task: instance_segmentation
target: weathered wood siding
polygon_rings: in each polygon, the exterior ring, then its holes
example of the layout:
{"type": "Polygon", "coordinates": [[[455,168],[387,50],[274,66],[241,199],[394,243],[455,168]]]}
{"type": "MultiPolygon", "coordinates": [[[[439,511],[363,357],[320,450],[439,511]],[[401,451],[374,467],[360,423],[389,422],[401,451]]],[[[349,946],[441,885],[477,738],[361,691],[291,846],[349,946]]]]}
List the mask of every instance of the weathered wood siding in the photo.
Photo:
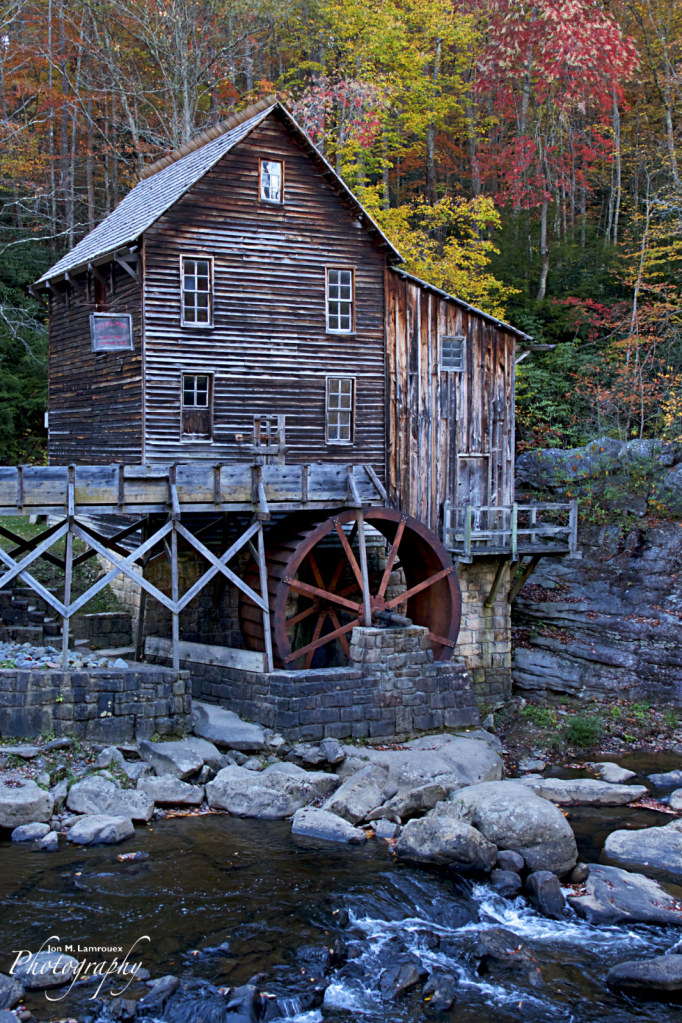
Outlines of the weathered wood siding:
{"type": "MultiPolygon", "coordinates": [[[[109,264],[98,269],[107,282],[107,311],[133,313],[134,351],[95,353],[91,351],[89,314],[95,310],[93,284],[90,279],[86,298],[77,287],[66,282],[56,286],[62,297],[50,296],[49,367],[49,434],[48,445],[49,463],[57,465],[71,464],[139,463],[141,456],[141,288],[123,268],[109,264]]],[[[75,276],[83,290],[88,285],[86,274],[82,273],[75,276]]]]}
{"type": "Polygon", "coordinates": [[[476,313],[432,290],[386,269],[388,490],[397,506],[417,518],[441,535],[443,501],[449,500],[454,504],[509,505],[513,499],[514,403],[514,363],[515,337],[476,313]],[[463,335],[466,339],[466,371],[458,373],[441,371],[439,363],[441,335],[463,335]]]}
{"type": "Polygon", "coordinates": [[[285,413],[289,462],[371,463],[383,478],[385,465],[384,252],[276,115],[271,115],[234,149],[146,232],[144,243],[145,277],[144,312],[145,346],[145,461],[154,462],[202,460],[246,461],[251,457],[235,442],[235,434],[251,435],[254,414],[285,413]],[[215,277],[215,327],[209,330],[180,326],[180,255],[213,256],[215,277]],[[214,373],[214,428],[212,441],[181,440],[181,377],[184,371],[214,373]],[[353,446],[325,444],[325,376],[334,373],[356,377],[356,426],[353,446]],[[325,274],[328,265],[355,268],[356,332],[346,336],[326,333],[325,274]],[[285,204],[279,206],[258,201],[259,158],[263,157],[285,161],[285,204]]]}

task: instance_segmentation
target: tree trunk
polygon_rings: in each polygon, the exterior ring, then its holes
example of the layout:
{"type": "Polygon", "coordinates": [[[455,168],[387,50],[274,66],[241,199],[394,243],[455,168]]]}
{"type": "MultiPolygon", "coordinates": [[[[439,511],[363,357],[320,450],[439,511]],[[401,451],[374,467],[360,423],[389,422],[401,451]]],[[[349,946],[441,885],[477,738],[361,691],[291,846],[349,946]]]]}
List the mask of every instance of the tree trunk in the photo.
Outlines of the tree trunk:
{"type": "Polygon", "coordinates": [[[60,135],[60,195],[64,210],[63,219],[67,230],[72,218],[72,209],[70,180],[69,139],[69,118],[70,113],[68,99],[70,91],[67,72],[66,53],[66,40],[64,0],[59,0],[58,13],[58,25],[59,37],[58,41],[62,99],[60,135]]]}
{"type": "Polygon", "coordinates": [[[88,218],[88,225],[90,231],[95,227],[95,193],[93,163],[94,156],[93,107],[93,100],[92,91],[89,91],[87,101],[87,134],[86,143],[87,147],[86,154],[86,183],[88,218]]]}
{"type": "Polygon", "coordinates": [[[548,273],[549,269],[549,250],[547,234],[548,200],[546,197],[543,202],[541,216],[541,232],[540,237],[541,261],[541,275],[536,300],[540,301],[545,299],[548,273]]]}
{"type": "MultiPolygon", "coordinates": [[[[427,159],[426,176],[426,193],[428,201],[434,206],[437,201],[435,148],[436,126],[432,121],[428,126],[426,140],[426,155],[427,159]]],[[[434,98],[437,94],[440,71],[442,40],[438,38],[436,44],[436,51],[433,74],[434,98]]]]}
{"type": "Polygon", "coordinates": [[[615,203],[613,225],[613,244],[616,245],[618,240],[618,229],[622,190],[622,172],[621,149],[621,126],[617,98],[616,94],[614,89],[613,100],[613,114],[615,149],[615,203]]]}

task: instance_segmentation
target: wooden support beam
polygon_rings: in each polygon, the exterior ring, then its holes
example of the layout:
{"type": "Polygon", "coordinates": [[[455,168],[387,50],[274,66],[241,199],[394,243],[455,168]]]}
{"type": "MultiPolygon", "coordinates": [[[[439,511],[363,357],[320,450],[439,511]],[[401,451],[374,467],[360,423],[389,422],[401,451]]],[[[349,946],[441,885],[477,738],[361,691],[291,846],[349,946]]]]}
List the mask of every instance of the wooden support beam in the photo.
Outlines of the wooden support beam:
{"type": "MultiPolygon", "coordinates": [[[[65,571],[64,592],[63,604],[66,611],[69,607],[71,602],[72,573],[73,565],[73,534],[71,530],[72,519],[69,521],[69,529],[66,536],[65,571]]],[[[64,614],[62,621],[62,668],[67,671],[68,665],[68,654],[70,623],[68,614],[64,614]]]]}
{"type": "MultiPolygon", "coordinates": [[[[141,662],[144,649],[144,633],[146,609],[146,603],[147,591],[141,587],[140,590],[140,600],[138,612],[135,655],[134,656],[136,662],[141,662]]],[[[142,536],[143,541],[148,537],[150,529],[150,521],[148,516],[144,520],[142,536]]],[[[141,567],[143,576],[149,558],[149,554],[143,558],[141,567]]]]}
{"type": "Polygon", "coordinates": [[[269,601],[267,566],[262,522],[259,522],[257,538],[258,548],[258,559],[261,595],[263,602],[263,627],[267,668],[267,672],[274,672],[274,666],[269,601]]]}
{"type": "Polygon", "coordinates": [[[542,554],[535,554],[525,566],[520,576],[513,585],[509,593],[508,600],[509,604],[513,603],[522,588],[531,576],[541,559],[542,554]]]}
{"type": "MultiPolygon", "coordinates": [[[[367,556],[365,537],[364,520],[364,515],[361,508],[358,508],[356,512],[356,518],[358,530],[358,540],[360,560],[360,566],[362,578],[362,586],[364,610],[364,625],[371,628],[372,622],[372,615],[367,556]]],[[[352,480],[352,472],[350,477],[352,480]]]]}
{"type": "Polygon", "coordinates": [[[366,464],[364,467],[368,475],[372,481],[377,491],[385,503],[387,500],[387,493],[377,474],[374,469],[370,464],[366,464]]]}
{"type": "MultiPolygon", "coordinates": [[[[117,264],[121,266],[133,279],[137,283],[139,283],[139,276],[137,269],[133,269],[127,261],[127,260],[117,254],[114,257],[117,264]]],[[[136,259],[135,261],[136,265],[140,261],[136,259]]]]}
{"type": "Polygon", "coordinates": [[[301,468],[302,469],[301,480],[301,503],[305,505],[308,501],[309,464],[303,464],[301,468]]]}
{"type": "Polygon", "coordinates": [[[353,471],[355,466],[349,464],[348,469],[348,489],[346,501],[347,506],[361,509],[362,504],[353,471]]]}
{"type": "Polygon", "coordinates": [[[97,268],[93,263],[89,262],[88,267],[89,272],[99,281],[104,288],[106,294],[107,283],[105,277],[101,274],[97,268]]]}
{"type": "Polygon", "coordinates": [[[505,569],[507,563],[507,559],[503,558],[499,562],[495,576],[490,590],[484,602],[484,607],[489,608],[493,606],[496,597],[502,583],[505,569]]]}
{"type": "Polygon", "coordinates": [[[44,297],[36,290],[32,284],[27,289],[30,295],[41,304],[46,312],[49,313],[49,303],[45,301],[44,297]]]}
{"type": "Polygon", "coordinates": [[[65,278],[68,283],[74,286],[74,287],[80,294],[82,298],[86,301],[88,301],[88,296],[87,292],[76,278],[76,277],[70,275],[67,271],[65,274],[65,278]]]}
{"type": "Polygon", "coordinates": [[[177,553],[178,547],[176,522],[174,519],[171,534],[171,597],[175,608],[172,612],[172,666],[175,671],[179,670],[179,644],[180,640],[179,631],[179,613],[178,611],[179,597],[178,562],[177,553]]]}

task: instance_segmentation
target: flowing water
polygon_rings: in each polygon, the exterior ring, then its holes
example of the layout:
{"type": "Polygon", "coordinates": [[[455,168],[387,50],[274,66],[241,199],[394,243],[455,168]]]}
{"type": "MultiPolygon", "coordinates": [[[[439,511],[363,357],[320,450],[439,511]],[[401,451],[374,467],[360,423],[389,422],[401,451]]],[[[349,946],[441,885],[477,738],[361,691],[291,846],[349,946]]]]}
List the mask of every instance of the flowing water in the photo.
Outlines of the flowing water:
{"type": "MultiPolygon", "coordinates": [[[[256,973],[266,974],[261,986],[277,995],[282,1014],[299,1023],[363,1020],[367,1023],[415,1023],[437,1018],[478,1023],[553,1020],[577,1023],[681,1020],[682,1007],[632,1001],[610,994],[603,982],[608,968],[619,961],[669,953],[682,939],[682,929],[642,927],[592,927],[569,911],[561,922],[546,920],[529,908],[522,897],[511,901],[497,896],[486,883],[396,863],[386,843],[374,840],[359,848],[293,838],[289,823],[234,819],[224,814],[166,820],[137,830],[135,839],[120,846],[38,853],[3,841],[0,848],[1,970],[7,973],[17,949],[37,949],[53,935],[62,947],[136,946],[136,956],[154,976],[200,977],[225,988],[243,984],[256,973]],[[418,988],[395,1001],[383,1001],[376,982],[390,955],[406,950],[416,953],[426,969],[439,965],[458,978],[457,1001],[450,1014],[438,1015],[423,1002],[418,988]],[[479,975],[472,952],[478,930],[500,925],[512,931],[533,950],[543,981],[532,984],[525,974],[508,971],[479,975]],[[306,1010],[305,946],[331,946],[337,937],[349,944],[349,962],[332,972],[322,1007],[306,1010]],[[134,850],[149,852],[148,860],[120,863],[117,854],[134,850]]],[[[569,811],[584,859],[597,860],[604,837],[617,827],[666,824],[671,817],[627,808],[576,808],[569,811]]],[[[102,1004],[93,998],[98,984],[84,983],[53,1004],[40,992],[28,993],[24,1002],[38,1020],[97,1020],[102,1004]]],[[[680,766],[678,759],[649,757],[636,765],[643,772],[680,766]]],[[[146,990],[139,985],[126,993],[139,998],[146,990]]],[[[109,957],[76,953],[79,958],[100,959],[109,957]]],[[[51,997],[60,997],[64,989],[52,989],[51,997]]]]}

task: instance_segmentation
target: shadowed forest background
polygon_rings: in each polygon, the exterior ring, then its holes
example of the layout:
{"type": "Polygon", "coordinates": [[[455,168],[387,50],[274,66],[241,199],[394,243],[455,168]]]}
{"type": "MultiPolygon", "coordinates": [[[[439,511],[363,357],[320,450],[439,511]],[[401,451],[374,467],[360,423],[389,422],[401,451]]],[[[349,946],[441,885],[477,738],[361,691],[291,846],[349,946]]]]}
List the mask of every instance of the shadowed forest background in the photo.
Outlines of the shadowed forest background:
{"type": "Polygon", "coordinates": [[[580,445],[594,437],[682,439],[682,188],[676,151],[682,111],[682,6],[675,0],[592,3],[581,0],[475,0],[449,3],[438,0],[162,0],[46,0],[18,1],[0,6],[0,457],[4,464],[45,460],[46,332],[44,308],[25,290],[49,265],[113,209],[147,164],[262,96],[276,92],[407,258],[409,271],[520,327],[554,349],[527,357],[517,368],[517,449],[580,445]]]}

